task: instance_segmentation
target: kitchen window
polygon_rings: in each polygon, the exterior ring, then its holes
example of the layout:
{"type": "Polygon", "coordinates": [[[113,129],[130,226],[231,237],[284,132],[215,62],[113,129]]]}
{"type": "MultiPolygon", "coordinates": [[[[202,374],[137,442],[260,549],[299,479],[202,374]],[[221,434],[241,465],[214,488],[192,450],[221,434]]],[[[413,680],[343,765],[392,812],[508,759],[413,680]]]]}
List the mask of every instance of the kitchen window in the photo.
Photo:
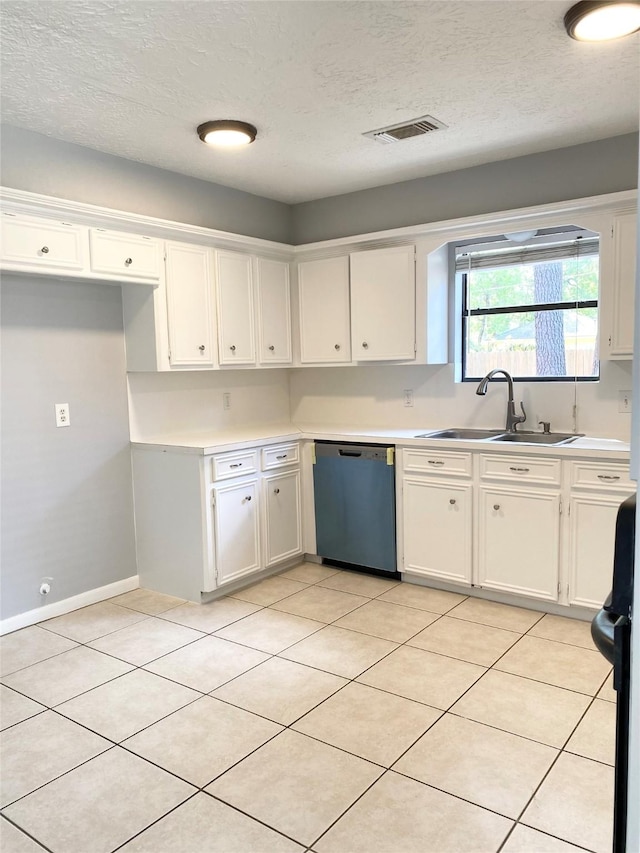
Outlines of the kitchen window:
{"type": "Polygon", "coordinates": [[[594,380],[599,379],[598,334],[599,243],[597,234],[577,229],[540,233],[523,242],[500,238],[456,247],[456,281],[462,292],[462,381],[477,381],[494,368],[504,368],[516,379],[533,381],[594,380]]]}

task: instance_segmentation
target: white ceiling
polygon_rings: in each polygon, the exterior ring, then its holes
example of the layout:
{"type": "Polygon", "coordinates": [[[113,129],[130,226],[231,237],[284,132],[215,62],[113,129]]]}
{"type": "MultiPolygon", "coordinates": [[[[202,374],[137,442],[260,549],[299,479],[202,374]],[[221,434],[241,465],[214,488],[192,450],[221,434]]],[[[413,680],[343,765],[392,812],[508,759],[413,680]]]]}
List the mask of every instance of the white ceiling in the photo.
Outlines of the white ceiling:
{"type": "Polygon", "coordinates": [[[98,150],[291,203],[324,197],[622,134],[638,129],[638,35],[602,45],[581,44],[566,37],[561,20],[572,0],[346,0],[260,0],[251,3],[228,0],[6,0],[2,4],[2,118],[5,122],[98,150]],[[238,118],[257,125],[258,141],[242,151],[215,151],[201,144],[195,133],[196,125],[213,118],[238,118]],[[431,113],[449,128],[401,143],[384,145],[362,136],[363,132],[431,113]]]}

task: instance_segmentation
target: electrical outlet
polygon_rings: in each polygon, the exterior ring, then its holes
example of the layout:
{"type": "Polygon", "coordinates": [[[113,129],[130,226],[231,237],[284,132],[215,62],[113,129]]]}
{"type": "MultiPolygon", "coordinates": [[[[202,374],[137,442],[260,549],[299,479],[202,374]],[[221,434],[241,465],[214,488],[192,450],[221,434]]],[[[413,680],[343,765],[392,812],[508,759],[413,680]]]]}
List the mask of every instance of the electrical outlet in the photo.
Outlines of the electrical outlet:
{"type": "Polygon", "coordinates": [[[618,392],[618,408],[619,412],[624,413],[631,413],[632,409],[632,392],[629,390],[622,390],[618,392]]]}
{"type": "Polygon", "coordinates": [[[223,410],[230,410],[231,406],[231,396],[230,392],[223,392],[222,399],[223,397],[223,410]]]}
{"type": "Polygon", "coordinates": [[[404,407],[413,407],[414,403],[413,390],[411,389],[406,389],[403,391],[404,399],[404,407]]]}
{"type": "Polygon", "coordinates": [[[55,411],[56,427],[66,427],[70,426],[70,411],[68,403],[57,403],[55,406],[55,411]]]}

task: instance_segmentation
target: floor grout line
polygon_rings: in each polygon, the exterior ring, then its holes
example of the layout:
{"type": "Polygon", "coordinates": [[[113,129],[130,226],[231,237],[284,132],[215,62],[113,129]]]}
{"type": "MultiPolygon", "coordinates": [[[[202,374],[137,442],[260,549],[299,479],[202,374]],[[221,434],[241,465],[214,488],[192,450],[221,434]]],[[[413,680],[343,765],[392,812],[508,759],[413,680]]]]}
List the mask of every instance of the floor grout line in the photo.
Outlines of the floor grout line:
{"type": "MultiPolygon", "coordinates": [[[[273,605],[290,598],[305,590],[299,590],[268,605],[260,605],[254,602],[247,602],[259,608],[254,611],[215,629],[213,631],[203,631],[188,625],[182,626],[199,632],[202,635],[177,648],[163,654],[143,664],[133,664],[120,658],[92,647],[87,644],[120,631],[125,630],[151,618],[160,619],[163,622],[181,626],[181,623],[172,622],[172,620],[163,618],[163,614],[170,612],[173,608],[158,614],[144,614],[144,617],[131,626],[123,626],[123,627],[87,641],[84,643],[66,637],[70,642],[74,642],[76,647],[86,647],[119,661],[127,664],[133,668],[85,691],[67,699],[55,706],[48,706],[8,685],[6,687],[18,694],[44,705],[43,709],[30,717],[13,724],[7,728],[12,728],[45,712],[43,711],[50,710],[57,714],[61,717],[74,723],[102,738],[111,744],[102,752],[49,781],[45,785],[72,772],[79,767],[108,752],[115,746],[165,772],[198,789],[183,801],[156,819],[131,838],[136,837],[157,823],[201,792],[221,802],[284,837],[288,838],[298,844],[303,843],[287,835],[281,831],[219,797],[213,795],[203,789],[222,777],[246,759],[253,755],[288,729],[296,734],[340,751],[361,761],[365,761],[383,771],[380,774],[340,815],[337,819],[316,838],[311,845],[306,845],[309,850],[375,785],[387,774],[391,772],[430,788],[441,791],[449,796],[514,822],[498,849],[501,850],[507,842],[512,833],[521,820],[536,794],[559,759],[561,754],[566,751],[569,754],[607,767],[611,766],[596,759],[587,758],[586,756],[581,756],[566,749],[569,741],[588,712],[594,705],[598,692],[600,692],[610,676],[608,672],[595,694],[584,694],[583,692],[542,681],[524,675],[506,672],[504,670],[495,669],[497,671],[516,678],[524,678],[527,680],[553,687],[556,689],[567,690],[582,696],[588,696],[589,703],[560,748],[548,744],[542,744],[548,748],[557,750],[557,754],[519,815],[518,818],[512,818],[460,796],[416,779],[405,773],[393,769],[405,754],[414,747],[434,725],[437,725],[448,713],[463,719],[470,719],[455,713],[453,710],[455,705],[466,693],[473,689],[488,672],[526,636],[532,636],[537,639],[547,640],[548,642],[557,642],[574,648],[585,648],[571,643],[562,643],[562,641],[541,637],[537,637],[528,633],[543,619],[546,614],[541,612],[540,617],[533,625],[524,632],[501,628],[501,630],[511,631],[519,635],[516,641],[496,659],[490,666],[480,664],[427,649],[409,645],[410,641],[423,631],[440,621],[445,616],[449,615],[452,610],[464,603],[469,597],[466,597],[443,613],[435,613],[433,611],[425,611],[423,608],[411,608],[411,606],[403,603],[388,601],[380,597],[391,590],[383,590],[375,596],[360,595],[365,600],[350,612],[342,614],[330,622],[324,622],[313,617],[290,614],[287,611],[277,610],[273,605]],[[306,667],[345,679],[346,682],[287,724],[284,724],[244,707],[212,695],[218,689],[239,679],[253,670],[272,659],[290,660],[279,656],[298,644],[319,633],[325,628],[332,626],[342,628],[355,634],[394,643],[395,647],[391,649],[380,658],[357,674],[350,678],[344,676],[319,667],[297,661],[288,661],[298,666],[306,667]],[[125,747],[126,741],[164,721],[203,698],[205,696],[218,700],[229,706],[253,715],[257,718],[281,727],[280,730],[273,734],[270,738],[221,772],[217,774],[203,786],[199,786],[125,747]],[[371,690],[377,690],[410,702],[422,705],[438,712],[438,717],[388,767],[324,740],[319,737],[302,732],[292,728],[303,718],[333,698],[351,684],[358,684],[371,690]],[[88,693],[105,685],[109,684],[135,671],[142,671],[157,678],[162,678],[169,682],[194,691],[201,694],[193,698],[188,702],[157,719],[132,734],[128,735],[120,741],[114,741],[82,723],[79,723],[56,709],[66,702],[88,693]],[[448,660],[456,660],[481,668],[484,670],[463,693],[455,699],[447,709],[436,708],[429,704],[377,686],[367,685],[356,680],[403,646],[417,650],[437,655],[448,660]],[[206,693],[197,688],[194,688],[160,674],[154,673],[144,668],[153,663],[181,650],[187,648],[207,636],[221,639],[243,648],[254,650],[268,656],[265,659],[218,685],[206,693]],[[278,652],[265,652],[263,649],[223,637],[215,632],[222,631],[226,628],[239,623],[253,615],[266,609],[296,617],[321,622],[323,624],[309,634],[285,647],[278,652]],[[335,625],[341,619],[355,612],[370,603],[379,600],[392,606],[409,607],[414,610],[429,613],[437,617],[428,625],[420,629],[403,641],[391,640],[376,635],[344,626],[335,625]]],[[[542,743],[531,738],[511,732],[481,721],[471,721],[479,725],[512,735],[535,743],[542,743]]],[[[319,588],[327,589],[344,595],[359,595],[345,590],[335,589],[329,586],[319,588]]],[[[333,575],[323,578],[313,583],[305,583],[305,589],[318,586],[333,575]]],[[[472,624],[485,625],[485,627],[499,628],[499,626],[490,626],[475,622],[472,624]]],[[[459,617],[453,617],[461,621],[473,622],[473,620],[466,620],[459,617]]],[[[20,800],[34,792],[32,791],[15,801],[12,804],[20,800]]],[[[132,839],[126,841],[116,849],[118,850],[132,839]]],[[[42,660],[21,669],[28,669],[29,666],[34,666],[42,660]]],[[[67,652],[62,652],[51,657],[57,657],[67,652]]],[[[335,574],[345,570],[336,569],[335,574]]],[[[542,833],[554,838],[550,833],[542,833]]],[[[437,590],[438,591],[447,593],[449,591],[437,590]]],[[[501,605],[510,608],[512,605],[501,605]]],[[[242,602],[244,599],[234,599],[242,602]]],[[[40,786],[33,791],[45,786],[40,786]]],[[[73,651],[73,648],[65,651],[73,651]]],[[[44,660],[50,660],[51,658],[45,658],[44,660]]],[[[279,577],[275,575],[271,577],[279,577]]],[[[50,633],[57,634],[52,631],[50,633]]],[[[64,635],[56,635],[64,637],[64,635]]],[[[22,831],[21,827],[17,827],[22,831]]],[[[215,604],[215,601],[210,603],[215,604]]],[[[575,842],[568,842],[568,843],[575,843],[575,842]]]]}

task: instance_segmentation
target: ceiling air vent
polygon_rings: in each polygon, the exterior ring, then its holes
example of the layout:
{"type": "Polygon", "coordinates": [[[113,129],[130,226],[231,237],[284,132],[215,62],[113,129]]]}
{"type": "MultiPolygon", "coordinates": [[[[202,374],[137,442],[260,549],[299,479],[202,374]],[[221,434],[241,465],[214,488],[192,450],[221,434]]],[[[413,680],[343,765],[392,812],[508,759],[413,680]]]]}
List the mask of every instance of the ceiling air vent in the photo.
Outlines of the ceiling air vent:
{"type": "Polygon", "coordinates": [[[431,116],[427,115],[413,120],[364,133],[363,135],[384,144],[399,142],[408,139],[418,136],[421,136],[436,130],[447,128],[447,125],[431,116]]]}

